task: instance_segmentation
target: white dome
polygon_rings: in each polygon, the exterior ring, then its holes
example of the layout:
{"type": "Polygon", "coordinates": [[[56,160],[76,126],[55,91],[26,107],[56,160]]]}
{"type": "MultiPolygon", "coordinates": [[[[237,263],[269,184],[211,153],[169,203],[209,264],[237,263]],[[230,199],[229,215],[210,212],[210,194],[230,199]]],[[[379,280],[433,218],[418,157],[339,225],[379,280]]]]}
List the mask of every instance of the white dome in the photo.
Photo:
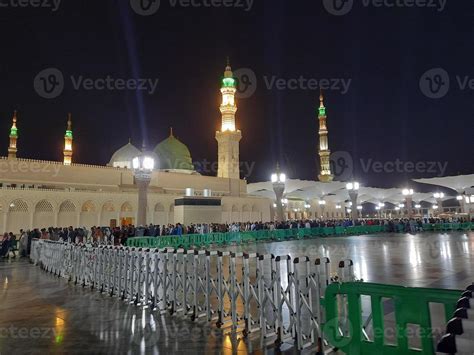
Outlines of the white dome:
{"type": "Polygon", "coordinates": [[[137,157],[141,152],[141,151],[129,142],[128,144],[122,147],[115,152],[112,157],[108,165],[114,167],[126,168],[131,169],[132,167],[132,162],[133,158],[137,157]]]}

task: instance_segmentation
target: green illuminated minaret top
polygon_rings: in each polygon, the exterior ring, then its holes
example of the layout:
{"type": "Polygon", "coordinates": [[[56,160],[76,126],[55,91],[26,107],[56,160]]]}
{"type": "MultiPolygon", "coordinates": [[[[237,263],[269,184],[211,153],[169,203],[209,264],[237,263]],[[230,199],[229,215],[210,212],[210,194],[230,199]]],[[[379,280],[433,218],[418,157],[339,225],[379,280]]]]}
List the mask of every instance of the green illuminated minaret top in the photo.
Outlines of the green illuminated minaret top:
{"type": "Polygon", "coordinates": [[[70,112],[68,115],[68,117],[67,128],[65,136],[67,138],[73,138],[72,127],[72,117],[70,112]]]}
{"type": "Polygon", "coordinates": [[[16,125],[17,121],[17,112],[15,109],[14,113],[12,121],[13,121],[12,126],[10,132],[10,137],[14,137],[17,138],[18,136],[18,130],[16,125]]]}
{"type": "Polygon", "coordinates": [[[320,94],[320,99],[319,116],[321,117],[325,117],[326,115],[326,109],[324,105],[324,99],[323,94],[321,89],[320,94]]]}
{"type": "Polygon", "coordinates": [[[222,81],[222,88],[236,88],[236,81],[234,77],[233,78],[233,73],[230,65],[229,58],[227,58],[227,64],[222,81]]]}

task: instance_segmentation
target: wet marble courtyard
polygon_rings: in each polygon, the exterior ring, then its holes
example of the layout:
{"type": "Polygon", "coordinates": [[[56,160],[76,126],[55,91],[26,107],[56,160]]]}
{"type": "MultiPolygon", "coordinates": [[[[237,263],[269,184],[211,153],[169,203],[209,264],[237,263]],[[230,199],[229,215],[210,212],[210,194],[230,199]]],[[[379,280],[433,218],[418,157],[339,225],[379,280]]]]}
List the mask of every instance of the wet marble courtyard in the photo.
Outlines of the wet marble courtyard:
{"type": "MultiPolygon", "coordinates": [[[[244,340],[215,328],[204,322],[194,323],[187,319],[157,314],[104,295],[70,284],[66,280],[46,273],[26,260],[0,261],[1,302],[0,307],[0,354],[92,353],[96,354],[109,353],[202,353],[210,354],[265,353],[271,354],[278,352],[256,335],[244,340]],[[144,333],[142,325],[146,323],[152,325],[144,333]]],[[[338,237],[245,245],[228,247],[227,250],[253,252],[265,254],[319,257],[330,257],[332,273],[337,274],[337,261],[345,259],[353,259],[355,275],[363,281],[407,286],[455,289],[462,289],[474,281],[474,233],[451,232],[447,234],[429,233],[414,235],[389,234],[351,237],[338,237]]],[[[281,347],[284,353],[297,353],[288,343],[281,347]]]]}

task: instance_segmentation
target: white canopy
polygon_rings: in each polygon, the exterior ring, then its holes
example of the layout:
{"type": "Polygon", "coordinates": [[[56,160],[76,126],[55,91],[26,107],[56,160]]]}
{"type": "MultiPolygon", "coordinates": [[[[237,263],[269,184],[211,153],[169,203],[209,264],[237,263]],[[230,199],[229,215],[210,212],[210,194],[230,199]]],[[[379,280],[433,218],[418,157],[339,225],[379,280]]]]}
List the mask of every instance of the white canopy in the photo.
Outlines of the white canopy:
{"type": "Polygon", "coordinates": [[[413,181],[420,183],[433,185],[445,187],[453,190],[459,193],[463,193],[468,188],[474,187],[474,174],[469,175],[462,175],[458,176],[442,177],[422,179],[413,179],[413,181]]]}

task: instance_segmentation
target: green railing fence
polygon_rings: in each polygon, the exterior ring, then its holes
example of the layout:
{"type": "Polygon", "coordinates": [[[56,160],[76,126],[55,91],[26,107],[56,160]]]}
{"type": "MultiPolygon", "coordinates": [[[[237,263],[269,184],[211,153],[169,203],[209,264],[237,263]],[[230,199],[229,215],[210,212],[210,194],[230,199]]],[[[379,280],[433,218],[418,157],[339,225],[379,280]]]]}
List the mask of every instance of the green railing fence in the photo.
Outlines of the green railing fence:
{"type": "Polygon", "coordinates": [[[417,288],[358,282],[354,283],[334,283],[328,286],[325,295],[324,302],[326,313],[326,322],[324,326],[324,333],[329,343],[347,354],[355,355],[364,354],[406,355],[413,354],[431,355],[435,353],[436,334],[440,329],[434,329],[431,314],[431,304],[437,304],[443,306],[445,323],[451,318],[462,291],[424,288],[417,288]],[[370,298],[370,314],[372,326],[368,329],[363,315],[362,296],[370,298]]]}
{"type": "MultiPolygon", "coordinates": [[[[176,248],[181,247],[187,248],[192,247],[206,247],[212,245],[221,245],[238,244],[262,241],[282,241],[290,239],[299,239],[317,237],[336,236],[359,235],[371,234],[387,232],[388,226],[376,225],[370,226],[366,225],[364,226],[337,227],[298,228],[279,230],[262,230],[246,232],[215,233],[205,234],[194,234],[178,236],[177,235],[153,237],[136,237],[127,239],[127,246],[137,247],[158,248],[172,247],[176,248]]],[[[447,223],[443,224],[423,224],[423,231],[465,231],[474,230],[474,223],[447,223]]],[[[400,233],[404,232],[404,226],[400,224],[395,228],[400,233]]]]}

